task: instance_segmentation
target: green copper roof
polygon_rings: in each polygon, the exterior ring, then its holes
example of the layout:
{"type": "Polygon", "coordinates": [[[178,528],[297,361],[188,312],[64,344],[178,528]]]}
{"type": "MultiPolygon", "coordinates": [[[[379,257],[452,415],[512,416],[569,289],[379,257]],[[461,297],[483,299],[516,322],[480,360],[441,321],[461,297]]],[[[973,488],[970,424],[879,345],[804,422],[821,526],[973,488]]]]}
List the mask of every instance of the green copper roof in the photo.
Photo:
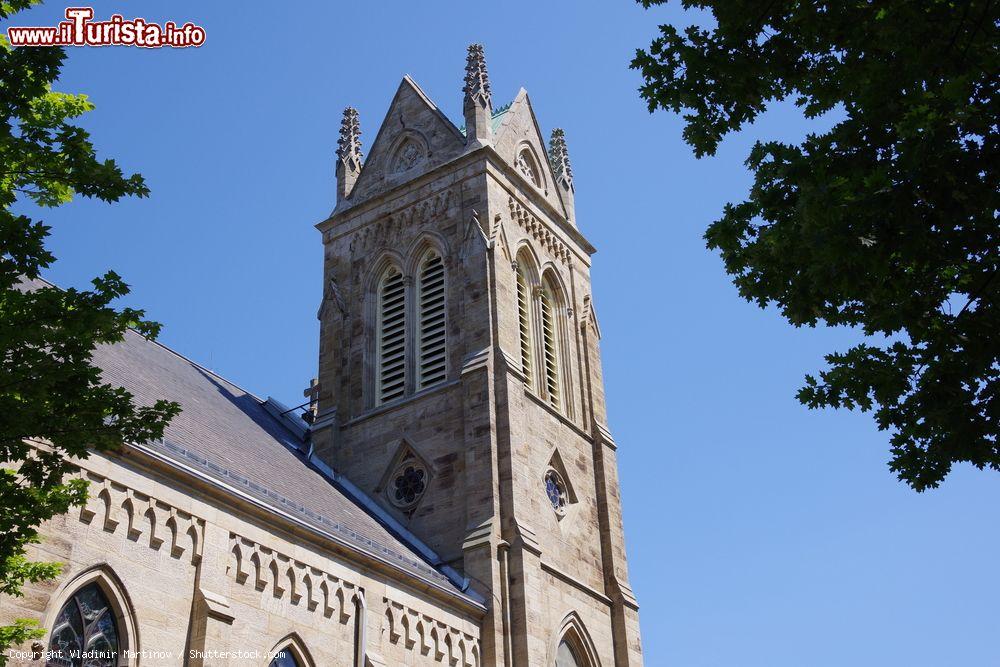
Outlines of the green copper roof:
{"type": "MultiPolygon", "coordinates": [[[[491,130],[495,133],[498,129],[502,121],[503,117],[509,110],[513,102],[511,102],[495,109],[492,114],[491,119],[491,130]]],[[[459,128],[461,133],[464,135],[466,134],[466,128],[464,125],[459,128]]]]}

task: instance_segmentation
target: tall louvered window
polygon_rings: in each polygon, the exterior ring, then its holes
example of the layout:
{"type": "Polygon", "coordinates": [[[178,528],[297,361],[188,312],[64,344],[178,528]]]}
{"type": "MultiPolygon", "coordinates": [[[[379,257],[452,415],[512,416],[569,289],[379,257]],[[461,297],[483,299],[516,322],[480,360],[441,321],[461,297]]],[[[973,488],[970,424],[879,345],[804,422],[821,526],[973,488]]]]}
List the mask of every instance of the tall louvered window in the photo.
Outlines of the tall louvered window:
{"type": "Polygon", "coordinates": [[[445,270],[441,256],[434,252],[429,252],[420,263],[417,289],[418,309],[418,323],[416,335],[417,361],[417,390],[422,389],[446,380],[446,327],[445,270]]]}
{"type": "Polygon", "coordinates": [[[380,281],[378,293],[377,332],[377,394],[379,402],[383,403],[402,397],[405,390],[405,333],[406,329],[405,300],[405,287],[402,274],[394,267],[390,267],[380,281]]]}
{"type": "Polygon", "coordinates": [[[532,338],[530,311],[531,306],[530,297],[530,287],[522,263],[518,260],[517,267],[517,302],[522,372],[525,377],[525,387],[533,388],[533,375],[532,354],[533,336],[532,338]]]}
{"type": "Polygon", "coordinates": [[[550,405],[557,409],[561,408],[560,356],[559,335],[557,318],[557,298],[550,286],[546,284],[542,289],[540,302],[541,308],[541,326],[544,379],[547,398],[550,405]]]}

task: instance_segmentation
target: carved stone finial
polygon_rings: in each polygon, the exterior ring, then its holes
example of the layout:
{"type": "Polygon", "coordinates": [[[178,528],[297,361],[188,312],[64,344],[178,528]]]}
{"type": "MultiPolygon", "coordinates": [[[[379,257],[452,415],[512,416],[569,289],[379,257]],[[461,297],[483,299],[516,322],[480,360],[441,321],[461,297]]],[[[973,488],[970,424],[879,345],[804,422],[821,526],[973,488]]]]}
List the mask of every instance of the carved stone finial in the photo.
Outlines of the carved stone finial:
{"type": "Polygon", "coordinates": [[[492,112],[491,89],[485,61],[484,50],[482,44],[471,44],[468,49],[465,78],[463,107],[465,119],[467,142],[470,147],[491,142],[492,134],[491,126],[492,120],[492,112]]]}
{"type": "Polygon", "coordinates": [[[549,149],[550,161],[554,176],[558,180],[564,178],[571,184],[573,179],[571,166],[566,145],[564,130],[557,128],[552,130],[549,149]]]}
{"type": "Polygon", "coordinates": [[[338,158],[336,170],[337,188],[337,201],[339,202],[348,197],[361,170],[363,157],[361,149],[360,134],[360,123],[358,111],[352,107],[348,107],[344,110],[336,154],[338,158]]]}
{"type": "Polygon", "coordinates": [[[485,61],[484,48],[482,44],[471,44],[468,48],[464,92],[466,96],[475,100],[484,102],[487,109],[492,111],[491,98],[491,89],[485,61]]]}
{"type": "Polygon", "coordinates": [[[564,205],[567,217],[571,222],[575,222],[575,213],[573,176],[566,143],[564,130],[557,128],[552,131],[549,147],[549,156],[552,172],[558,186],[559,195],[564,205]]]}
{"type": "Polygon", "coordinates": [[[337,155],[340,160],[346,162],[353,161],[353,165],[349,165],[356,169],[360,168],[362,160],[360,123],[358,111],[350,106],[344,109],[338,144],[337,155]]]}

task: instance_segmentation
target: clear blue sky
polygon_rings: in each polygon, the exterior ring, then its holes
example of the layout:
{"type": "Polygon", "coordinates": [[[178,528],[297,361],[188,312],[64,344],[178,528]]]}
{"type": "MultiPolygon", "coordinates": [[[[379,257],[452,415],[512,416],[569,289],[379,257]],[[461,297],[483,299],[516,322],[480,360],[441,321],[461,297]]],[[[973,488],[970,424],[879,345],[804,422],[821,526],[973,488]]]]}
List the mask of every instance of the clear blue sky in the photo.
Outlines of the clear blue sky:
{"type": "MultiPolygon", "coordinates": [[[[191,20],[207,28],[207,44],[199,50],[71,49],[60,89],[89,93],[98,107],[84,122],[102,153],[147,176],[152,197],[111,206],[82,200],[43,215],[54,228],[52,244],[59,261],[47,276],[63,286],[85,286],[89,278],[113,267],[134,287],[129,301],[166,325],[160,340],[257,393],[297,403],[317,364],[317,311],[321,290],[321,241],[313,227],[334,204],[333,154],[342,107],[358,107],[367,148],[402,75],[408,72],[459,125],[465,45],[485,42],[496,105],[510,100],[522,84],[529,91],[543,130],[565,127],[576,178],[579,227],[598,248],[593,273],[613,431],[618,442],[632,583],[639,598],[647,665],[793,666],[810,665],[1000,665],[1000,586],[997,575],[1000,476],[963,467],[955,470],[941,489],[918,496],[889,475],[887,439],[864,414],[807,411],[793,399],[804,373],[821,368],[823,354],[855,341],[851,332],[792,328],[777,316],[741,301],[701,236],[726,202],[741,200],[750,182],[742,161],[756,138],[799,139],[810,127],[792,107],[781,106],[723,145],[716,157],[696,161],[680,138],[681,122],[669,113],[648,114],[637,93],[640,77],[627,67],[635,48],[649,43],[657,23],[681,17],[674,7],[647,12],[630,2],[406,2],[296,2],[293,13],[279,14],[280,3],[190,2],[95,3],[98,19],[116,12],[162,22],[191,20]]],[[[22,16],[41,26],[57,22],[65,5],[51,3],[22,16]]]]}

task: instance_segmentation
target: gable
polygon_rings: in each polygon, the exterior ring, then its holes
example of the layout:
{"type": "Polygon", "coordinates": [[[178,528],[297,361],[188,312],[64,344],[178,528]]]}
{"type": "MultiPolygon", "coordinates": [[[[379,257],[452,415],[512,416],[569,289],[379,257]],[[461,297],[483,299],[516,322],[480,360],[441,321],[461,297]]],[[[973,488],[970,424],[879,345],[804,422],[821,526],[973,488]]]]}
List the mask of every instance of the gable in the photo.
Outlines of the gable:
{"type": "Polygon", "coordinates": [[[494,131],[493,143],[496,153],[524,177],[522,156],[527,158],[530,165],[536,172],[536,182],[532,185],[530,176],[524,178],[525,186],[529,185],[545,198],[556,209],[566,214],[549,162],[546,146],[526,91],[522,88],[508,109],[502,113],[498,127],[494,131]]]}
{"type": "Polygon", "coordinates": [[[430,100],[409,76],[404,76],[375,138],[357,181],[349,197],[354,204],[393,187],[460,155],[464,148],[464,137],[459,131],[430,100]]]}

